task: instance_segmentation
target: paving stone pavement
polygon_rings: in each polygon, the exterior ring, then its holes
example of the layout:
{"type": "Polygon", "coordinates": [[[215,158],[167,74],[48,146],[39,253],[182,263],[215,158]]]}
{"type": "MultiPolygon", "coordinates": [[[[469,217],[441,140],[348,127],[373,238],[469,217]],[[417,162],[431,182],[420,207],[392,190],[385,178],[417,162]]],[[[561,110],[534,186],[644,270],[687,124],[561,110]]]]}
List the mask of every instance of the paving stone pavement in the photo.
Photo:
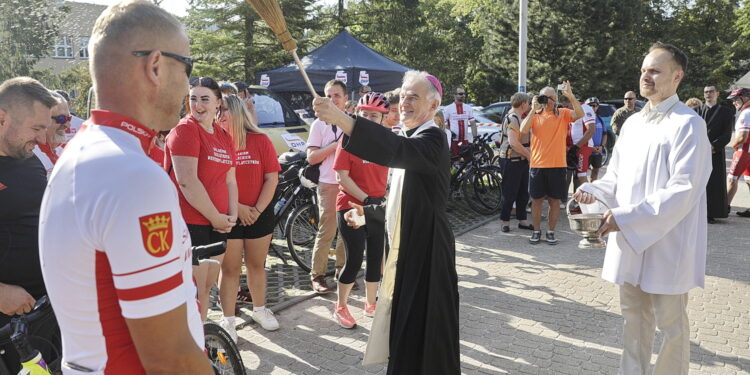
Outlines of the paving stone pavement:
{"type": "MultiPolygon", "coordinates": [[[[619,297],[617,287],[600,279],[604,250],[583,250],[576,247],[579,237],[569,230],[567,219],[563,215],[557,229],[560,245],[528,245],[528,233],[514,228],[509,234],[501,233],[498,221],[493,221],[457,238],[457,269],[459,273],[461,356],[463,374],[616,374],[621,351],[622,318],[619,313],[619,297]]],[[[705,289],[694,289],[690,294],[688,306],[691,330],[691,375],[749,374],[750,368],[750,220],[735,216],[734,209],[731,217],[709,227],[709,248],[705,289]]],[[[353,295],[350,306],[359,327],[353,330],[345,330],[334,323],[330,316],[336,294],[309,299],[277,313],[282,328],[275,332],[268,332],[254,324],[242,324],[239,345],[248,372],[262,374],[384,374],[383,366],[361,366],[361,361],[372,320],[362,315],[363,294],[361,290],[353,295]]],[[[750,196],[746,187],[741,186],[734,205],[750,208],[750,196]]],[[[658,351],[660,340],[658,334],[653,351],[658,351]]]]}
{"type": "MultiPolygon", "coordinates": [[[[303,271],[292,258],[287,248],[286,239],[282,237],[278,229],[274,232],[272,245],[280,254],[286,258],[286,265],[273,251],[269,251],[269,256],[266,264],[267,270],[267,295],[266,302],[268,306],[285,305],[310,294],[312,290],[309,279],[309,274],[303,271]]],[[[485,221],[498,215],[481,215],[470,209],[464,201],[450,201],[449,205],[450,211],[448,215],[452,230],[456,233],[463,233],[475,227],[485,221]]],[[[214,289],[211,300],[213,313],[211,314],[212,318],[220,317],[218,302],[218,290],[214,289]]],[[[244,268],[241,277],[241,285],[246,288],[247,284],[244,268]]],[[[329,260],[328,270],[332,270],[335,263],[332,256],[329,260]]]]}

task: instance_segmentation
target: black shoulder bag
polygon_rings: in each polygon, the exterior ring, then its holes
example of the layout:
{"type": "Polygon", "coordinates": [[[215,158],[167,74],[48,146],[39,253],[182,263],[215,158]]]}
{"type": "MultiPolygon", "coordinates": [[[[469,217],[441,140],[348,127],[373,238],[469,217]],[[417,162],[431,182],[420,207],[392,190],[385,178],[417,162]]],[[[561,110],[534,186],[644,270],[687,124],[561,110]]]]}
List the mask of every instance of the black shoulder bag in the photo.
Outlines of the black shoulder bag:
{"type": "MultiPolygon", "coordinates": [[[[320,172],[320,166],[322,162],[315,164],[308,164],[303,168],[301,173],[303,177],[316,184],[320,183],[319,182],[320,172]]],[[[336,127],[332,124],[331,127],[335,138],[333,143],[337,142],[341,136],[341,135],[336,136],[336,127]]],[[[324,147],[321,144],[320,148],[324,147]]]]}

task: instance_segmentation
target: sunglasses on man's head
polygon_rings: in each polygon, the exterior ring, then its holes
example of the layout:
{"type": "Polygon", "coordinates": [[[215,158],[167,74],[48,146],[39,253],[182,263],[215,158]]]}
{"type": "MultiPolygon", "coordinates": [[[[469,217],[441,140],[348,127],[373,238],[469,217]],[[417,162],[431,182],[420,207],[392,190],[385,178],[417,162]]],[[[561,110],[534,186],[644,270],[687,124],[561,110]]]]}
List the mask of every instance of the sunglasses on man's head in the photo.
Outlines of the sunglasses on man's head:
{"type": "Polygon", "coordinates": [[[218,89],[219,87],[218,83],[216,81],[209,77],[201,77],[197,79],[190,85],[195,86],[199,86],[206,87],[212,89],[218,89]]]}
{"type": "Polygon", "coordinates": [[[60,115],[58,116],[51,116],[51,120],[52,118],[55,122],[56,123],[61,125],[66,123],[72,120],[72,116],[70,115],[60,115]]]}
{"type": "MultiPolygon", "coordinates": [[[[158,51],[163,55],[172,58],[181,62],[186,66],[186,74],[189,78],[193,68],[194,60],[193,58],[163,51],[158,51]]],[[[142,50],[140,51],[133,51],[132,54],[134,56],[147,56],[153,52],[153,50],[142,50]]]]}

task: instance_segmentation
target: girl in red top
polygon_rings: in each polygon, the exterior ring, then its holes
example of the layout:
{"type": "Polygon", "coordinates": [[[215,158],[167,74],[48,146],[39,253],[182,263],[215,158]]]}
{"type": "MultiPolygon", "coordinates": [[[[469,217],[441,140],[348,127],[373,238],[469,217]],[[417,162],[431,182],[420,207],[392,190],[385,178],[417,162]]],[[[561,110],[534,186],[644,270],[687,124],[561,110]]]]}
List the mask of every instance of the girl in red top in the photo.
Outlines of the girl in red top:
{"type": "MultiPolygon", "coordinates": [[[[178,188],[181,211],[187,224],[192,246],[204,245],[225,240],[237,220],[238,191],[235,176],[235,158],[232,138],[228,132],[216,124],[215,120],[221,101],[221,96],[217,82],[210,78],[198,78],[191,87],[189,95],[189,112],[170,133],[166,140],[165,155],[165,168],[178,188]]],[[[201,317],[205,322],[209,299],[209,292],[218,277],[219,266],[208,262],[194,268],[201,313],[201,317]]]]}
{"type": "MultiPolygon", "coordinates": [[[[367,248],[367,257],[365,281],[366,289],[365,316],[374,316],[377,290],[381,275],[381,267],[384,251],[384,224],[369,223],[356,229],[347,225],[344,215],[351,207],[350,202],[360,205],[381,204],[386,192],[388,168],[364,160],[345,151],[339,143],[336,153],[334,164],[340,191],[337,198],[338,229],[345,245],[346,262],[338,278],[338,301],[334,309],[333,317],[343,328],[354,328],[357,324],[347,308],[347,300],[358,272],[361,268],[365,248],[367,248]]],[[[380,124],[389,112],[389,102],[383,94],[371,92],[361,97],[357,107],[358,115],[380,124]]]]}
{"type": "Polygon", "coordinates": [[[234,316],[237,290],[239,285],[243,254],[246,263],[248,284],[252,298],[253,308],[252,318],[266,330],[275,330],[279,328],[278,322],[271,311],[265,307],[266,287],[265,262],[271,241],[274,226],[273,199],[278,180],[278,172],[281,170],[272,141],[252,122],[244,101],[236,95],[224,96],[219,118],[220,124],[232,134],[236,155],[236,173],[239,190],[238,223],[229,234],[228,247],[223,260],[220,293],[224,318],[222,325],[234,336],[234,316]]]}

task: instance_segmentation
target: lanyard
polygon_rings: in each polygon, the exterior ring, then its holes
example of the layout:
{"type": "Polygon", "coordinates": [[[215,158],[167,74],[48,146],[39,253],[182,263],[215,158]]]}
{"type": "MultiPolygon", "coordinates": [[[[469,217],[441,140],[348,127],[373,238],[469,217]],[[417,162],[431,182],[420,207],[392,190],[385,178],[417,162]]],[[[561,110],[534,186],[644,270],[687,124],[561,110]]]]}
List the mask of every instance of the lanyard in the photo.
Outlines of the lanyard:
{"type": "Polygon", "coordinates": [[[144,151],[147,154],[154,143],[157,132],[154,130],[145,126],[130,118],[113,112],[102,110],[91,110],[91,116],[88,122],[92,124],[114,128],[124,131],[134,136],[139,140],[144,151]]]}

